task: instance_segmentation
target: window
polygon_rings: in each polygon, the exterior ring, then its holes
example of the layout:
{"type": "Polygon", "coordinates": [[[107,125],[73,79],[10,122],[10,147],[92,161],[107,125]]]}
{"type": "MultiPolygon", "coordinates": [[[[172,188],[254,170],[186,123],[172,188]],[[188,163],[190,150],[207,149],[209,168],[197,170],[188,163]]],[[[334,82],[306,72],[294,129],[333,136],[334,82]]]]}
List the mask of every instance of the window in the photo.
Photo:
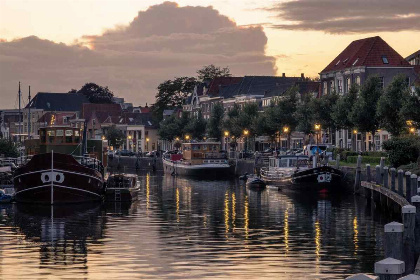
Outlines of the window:
{"type": "Polygon", "coordinates": [[[382,88],[384,88],[384,77],[379,77],[380,82],[379,82],[382,88]]]}
{"type": "Polygon", "coordinates": [[[334,90],[334,81],[331,81],[330,84],[330,93],[334,92],[335,88],[334,90]]]}
{"type": "Polygon", "coordinates": [[[353,66],[358,62],[359,58],[358,58],[353,62],[352,66],[353,66]]]}
{"type": "Polygon", "coordinates": [[[55,131],[53,130],[48,130],[47,133],[49,143],[53,143],[55,135],[55,131]]]}
{"type": "Polygon", "coordinates": [[[72,140],[73,130],[66,130],[65,133],[65,137],[66,141],[64,142],[68,143],[72,143],[72,140]]]}
{"type": "Polygon", "coordinates": [[[323,82],[323,93],[325,96],[328,92],[328,89],[327,82],[323,82]]]}
{"type": "Polygon", "coordinates": [[[360,86],[360,76],[357,76],[355,80],[355,83],[360,86]]]}
{"type": "Polygon", "coordinates": [[[65,116],[63,118],[63,124],[67,124],[68,122],[68,118],[69,117],[65,116]]]}
{"type": "Polygon", "coordinates": [[[384,64],[389,64],[388,60],[386,56],[382,56],[382,60],[384,64]]]}
{"type": "Polygon", "coordinates": [[[349,76],[347,79],[346,77],[346,91],[344,92],[348,93],[350,89],[351,85],[351,80],[349,76]]]}
{"type": "Polygon", "coordinates": [[[342,93],[343,88],[342,85],[343,81],[340,79],[337,80],[338,84],[338,93],[342,93]]]}

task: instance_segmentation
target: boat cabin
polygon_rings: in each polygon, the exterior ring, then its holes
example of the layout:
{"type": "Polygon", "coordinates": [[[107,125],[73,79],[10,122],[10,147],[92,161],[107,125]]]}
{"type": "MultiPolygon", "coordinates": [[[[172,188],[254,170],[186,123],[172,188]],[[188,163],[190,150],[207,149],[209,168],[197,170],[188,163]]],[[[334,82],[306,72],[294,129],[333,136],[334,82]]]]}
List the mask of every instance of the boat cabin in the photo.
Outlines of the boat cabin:
{"type": "Polygon", "coordinates": [[[214,163],[220,163],[221,159],[224,163],[225,160],[220,152],[220,148],[221,144],[220,142],[195,142],[191,143],[183,143],[182,145],[183,159],[187,161],[191,162],[191,164],[214,163]]]}
{"type": "Polygon", "coordinates": [[[285,155],[287,156],[274,157],[270,157],[269,160],[269,167],[272,168],[296,168],[309,167],[310,165],[310,160],[308,156],[300,155],[299,156],[293,155],[285,155]]]}

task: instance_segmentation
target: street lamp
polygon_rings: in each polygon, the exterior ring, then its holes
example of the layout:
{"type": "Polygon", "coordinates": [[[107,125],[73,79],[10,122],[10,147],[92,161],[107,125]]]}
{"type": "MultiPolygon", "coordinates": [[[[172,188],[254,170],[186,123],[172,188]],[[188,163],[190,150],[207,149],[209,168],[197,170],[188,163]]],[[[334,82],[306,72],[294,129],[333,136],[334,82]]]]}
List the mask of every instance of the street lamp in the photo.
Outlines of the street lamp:
{"type": "Polygon", "coordinates": [[[188,140],[190,139],[190,136],[189,135],[185,135],[185,140],[189,141],[188,140]]]}
{"type": "Polygon", "coordinates": [[[148,144],[150,140],[147,136],[146,141],[146,148],[148,152],[148,144]]]}
{"type": "Polygon", "coordinates": [[[228,148],[227,146],[229,144],[227,143],[229,138],[228,139],[229,135],[229,131],[224,131],[225,141],[225,149],[227,152],[228,148]]]}
{"type": "Polygon", "coordinates": [[[249,132],[246,128],[243,132],[245,139],[245,151],[247,151],[247,137],[249,133],[249,132]]]}
{"type": "Polygon", "coordinates": [[[288,148],[288,137],[289,127],[285,126],[283,127],[283,131],[286,135],[286,151],[288,148]]]}
{"type": "Polygon", "coordinates": [[[409,129],[410,133],[416,134],[415,133],[416,129],[414,127],[410,127],[409,129]]]}
{"type": "Polygon", "coordinates": [[[319,133],[321,129],[321,125],[319,124],[315,124],[314,129],[315,127],[316,135],[316,144],[318,147],[318,139],[319,133]]]}
{"type": "Polygon", "coordinates": [[[131,145],[132,136],[130,135],[129,134],[128,138],[130,141],[129,142],[129,146],[128,148],[131,152],[131,147],[132,143],[131,145]]]}

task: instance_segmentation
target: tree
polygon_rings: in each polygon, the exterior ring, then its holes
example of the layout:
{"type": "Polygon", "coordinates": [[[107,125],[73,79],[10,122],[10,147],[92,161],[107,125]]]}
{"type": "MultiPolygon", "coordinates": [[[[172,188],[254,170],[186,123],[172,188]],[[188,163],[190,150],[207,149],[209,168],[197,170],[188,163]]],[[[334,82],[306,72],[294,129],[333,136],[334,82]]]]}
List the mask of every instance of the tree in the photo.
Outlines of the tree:
{"type": "Polygon", "coordinates": [[[185,133],[190,135],[193,139],[200,140],[204,137],[207,123],[202,114],[201,111],[198,111],[198,115],[195,117],[191,118],[185,128],[185,133]]]}
{"type": "MultiPolygon", "coordinates": [[[[379,77],[375,76],[370,76],[365,82],[362,87],[358,98],[354,105],[351,113],[350,114],[350,118],[359,131],[364,133],[371,132],[373,139],[376,131],[379,127],[379,120],[377,116],[377,109],[378,101],[382,94],[383,89],[382,88],[379,77]]],[[[362,146],[363,151],[365,146],[362,146]]],[[[362,141],[364,144],[364,139],[362,141]]]]}
{"type": "Polygon", "coordinates": [[[94,83],[86,83],[81,89],[77,91],[74,89],[70,90],[69,93],[78,93],[82,94],[87,97],[88,101],[92,103],[108,103],[106,104],[114,103],[113,98],[114,94],[110,91],[108,87],[103,87],[98,85],[94,83]]]}
{"type": "Polygon", "coordinates": [[[212,64],[210,65],[204,66],[203,68],[197,71],[198,77],[199,80],[202,81],[209,79],[213,79],[217,77],[227,77],[231,76],[229,67],[222,68],[220,67],[216,67],[216,66],[212,64]]]}
{"type": "Polygon", "coordinates": [[[170,108],[178,108],[182,106],[185,100],[189,93],[193,92],[194,88],[198,81],[193,77],[177,77],[173,80],[167,80],[162,83],[157,87],[158,91],[156,95],[156,101],[153,107],[153,111],[156,116],[160,121],[162,119],[164,110],[170,108]]]}
{"type": "Polygon", "coordinates": [[[311,95],[305,95],[302,99],[302,101],[297,107],[295,115],[298,122],[296,129],[306,134],[310,134],[313,132],[314,126],[314,120],[312,108],[311,106],[313,98],[311,95]]]}
{"type": "Polygon", "coordinates": [[[420,126],[420,87],[416,87],[415,92],[411,95],[408,96],[403,103],[401,110],[401,115],[403,116],[405,120],[409,120],[412,121],[412,125],[415,127],[419,128],[420,126]]]}
{"type": "MultiPolygon", "coordinates": [[[[408,85],[406,81],[406,77],[403,75],[397,75],[389,85],[379,99],[378,103],[377,112],[377,116],[379,119],[380,125],[394,136],[399,136],[401,132],[405,129],[406,125],[406,120],[402,113],[402,108],[406,101],[410,95],[408,85]]],[[[416,111],[420,111],[419,106],[416,111]]]]}
{"type": "Polygon", "coordinates": [[[235,103],[233,107],[228,111],[227,116],[223,123],[223,128],[228,131],[229,131],[230,135],[234,137],[234,140],[242,135],[242,129],[239,124],[239,119],[240,109],[239,105],[235,103]]]}
{"type": "Polygon", "coordinates": [[[177,137],[178,137],[182,136],[182,132],[180,132],[180,125],[179,127],[180,122],[176,116],[172,115],[166,119],[161,122],[158,130],[158,134],[160,138],[165,140],[172,141],[177,137]]]}
{"type": "Polygon", "coordinates": [[[112,146],[118,149],[124,142],[126,140],[126,136],[125,135],[122,131],[118,129],[114,126],[111,126],[108,130],[106,134],[106,138],[107,138],[111,146],[112,146]]]}
{"type": "Polygon", "coordinates": [[[220,103],[216,103],[212,109],[210,118],[207,127],[208,136],[212,138],[217,138],[215,139],[220,140],[222,133],[222,124],[224,116],[224,109],[222,104],[220,103]]]}
{"type": "Polygon", "coordinates": [[[0,155],[4,155],[4,157],[13,157],[15,158],[19,156],[19,153],[14,143],[11,141],[7,139],[0,139],[0,155]]]}
{"type": "Polygon", "coordinates": [[[357,98],[358,93],[359,89],[358,85],[354,83],[351,86],[349,91],[346,95],[339,97],[337,102],[333,107],[332,114],[331,114],[334,124],[337,129],[352,129],[354,126],[353,122],[351,121],[350,114],[357,98]]]}

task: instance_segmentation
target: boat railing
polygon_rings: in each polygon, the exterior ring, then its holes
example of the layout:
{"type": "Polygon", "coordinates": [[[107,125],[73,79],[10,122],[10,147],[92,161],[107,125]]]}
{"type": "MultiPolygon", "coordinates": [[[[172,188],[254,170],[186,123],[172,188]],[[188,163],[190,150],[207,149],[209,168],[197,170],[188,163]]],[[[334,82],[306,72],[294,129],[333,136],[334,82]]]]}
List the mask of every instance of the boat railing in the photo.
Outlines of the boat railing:
{"type": "Polygon", "coordinates": [[[95,158],[91,157],[87,156],[89,155],[81,156],[72,156],[81,164],[85,166],[96,170],[102,173],[104,172],[104,168],[101,161],[95,158]]]}
{"type": "Polygon", "coordinates": [[[272,179],[282,179],[292,174],[292,171],[290,170],[271,170],[267,167],[262,167],[260,171],[261,172],[261,176],[272,179]]]}

